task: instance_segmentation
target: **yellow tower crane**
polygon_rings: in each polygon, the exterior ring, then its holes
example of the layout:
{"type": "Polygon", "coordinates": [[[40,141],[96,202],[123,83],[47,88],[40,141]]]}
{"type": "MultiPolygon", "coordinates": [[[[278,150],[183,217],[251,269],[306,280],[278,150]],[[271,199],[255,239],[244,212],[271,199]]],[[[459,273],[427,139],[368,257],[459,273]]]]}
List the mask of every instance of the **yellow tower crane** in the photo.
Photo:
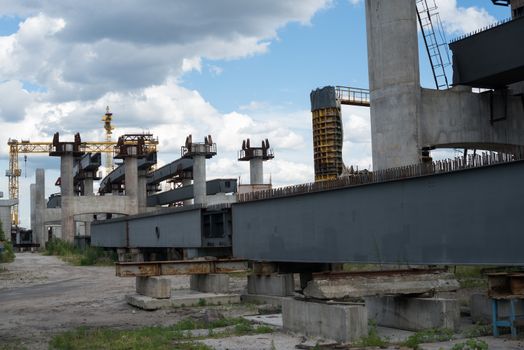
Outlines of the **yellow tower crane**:
{"type": "MultiPolygon", "coordinates": [[[[106,107],[106,112],[104,116],[102,116],[102,121],[104,122],[104,126],[106,137],[106,142],[111,142],[112,134],[112,130],[114,130],[114,126],[112,124],[112,114],[110,110],[109,106],[106,107]]],[[[107,174],[113,170],[113,156],[109,154],[106,154],[105,163],[106,174],[107,174]]]]}
{"type": "MultiPolygon", "coordinates": [[[[9,151],[9,168],[6,172],[6,176],[8,177],[9,197],[11,199],[19,199],[19,178],[21,175],[21,170],[19,167],[18,157],[20,153],[48,153],[52,150],[52,142],[32,142],[28,140],[19,141],[15,139],[8,139],[9,151]]],[[[82,152],[101,153],[113,153],[116,142],[111,142],[104,141],[100,142],[82,142],[80,148],[82,152]]],[[[18,205],[11,207],[11,219],[12,225],[19,225],[19,210],[18,205]]]]}

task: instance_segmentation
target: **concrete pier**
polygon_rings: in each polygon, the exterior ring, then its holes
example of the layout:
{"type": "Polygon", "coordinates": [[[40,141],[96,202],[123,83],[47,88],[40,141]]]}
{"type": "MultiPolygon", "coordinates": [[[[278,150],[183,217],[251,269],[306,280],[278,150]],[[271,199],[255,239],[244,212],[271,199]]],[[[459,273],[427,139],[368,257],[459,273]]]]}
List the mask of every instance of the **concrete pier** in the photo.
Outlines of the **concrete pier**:
{"type": "Polygon", "coordinates": [[[207,274],[205,275],[191,275],[190,280],[190,289],[193,290],[205,293],[229,293],[229,276],[225,274],[207,274]]]}
{"type": "Polygon", "coordinates": [[[33,230],[33,235],[35,242],[39,244],[43,247],[46,241],[46,234],[44,226],[46,205],[45,194],[45,170],[40,168],[36,169],[35,178],[35,195],[34,199],[35,203],[35,226],[33,230]]]}
{"type": "Polygon", "coordinates": [[[293,274],[273,274],[269,275],[249,275],[248,280],[247,289],[249,294],[259,295],[278,296],[280,297],[291,296],[294,294],[294,281],[293,274]]]}
{"type": "Polygon", "coordinates": [[[194,163],[193,166],[193,177],[194,199],[194,204],[201,204],[205,206],[206,202],[206,159],[205,155],[199,155],[194,155],[193,158],[194,163]]]}
{"type": "Polygon", "coordinates": [[[61,216],[62,238],[69,242],[73,242],[75,233],[74,214],[74,206],[73,202],[74,198],[73,177],[73,144],[65,144],[65,151],[61,156],[61,171],[60,175],[61,181],[61,216]]]}
{"type": "Polygon", "coordinates": [[[419,63],[417,29],[416,19],[417,17],[415,1],[397,0],[366,0],[366,16],[367,32],[369,79],[371,98],[371,121],[373,170],[419,163],[417,111],[420,102],[419,63]]]}
{"type": "Polygon", "coordinates": [[[147,204],[147,171],[143,170],[139,170],[138,173],[137,191],[138,213],[142,213],[146,212],[147,204]]]}
{"type": "Polygon", "coordinates": [[[307,336],[319,336],[323,338],[332,339],[341,342],[349,342],[357,340],[368,334],[368,317],[365,305],[349,305],[327,304],[303,301],[290,298],[285,298],[282,304],[283,329],[303,334],[307,336]]]}
{"type": "MultiPolygon", "coordinates": [[[[137,147],[128,147],[128,156],[126,156],[124,161],[126,166],[125,167],[125,195],[129,198],[134,201],[138,201],[138,177],[137,158],[132,154],[132,149],[137,147]]],[[[136,208],[132,214],[138,214],[138,208],[136,208]]]]}
{"type": "Polygon", "coordinates": [[[171,280],[164,277],[160,277],[155,276],[151,277],[136,277],[136,292],[142,295],[158,299],[167,299],[171,297],[171,280]]]}
{"type": "Polygon", "coordinates": [[[263,164],[264,160],[261,158],[254,158],[249,161],[250,167],[250,183],[251,185],[260,184],[264,184],[263,175],[263,164]]]}

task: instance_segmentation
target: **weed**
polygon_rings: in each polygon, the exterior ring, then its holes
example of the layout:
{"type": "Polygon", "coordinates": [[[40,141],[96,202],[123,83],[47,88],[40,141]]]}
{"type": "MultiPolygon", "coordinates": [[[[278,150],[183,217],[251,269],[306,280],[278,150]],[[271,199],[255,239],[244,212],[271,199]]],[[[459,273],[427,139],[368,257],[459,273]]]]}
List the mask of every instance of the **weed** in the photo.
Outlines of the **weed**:
{"type": "Polygon", "coordinates": [[[205,299],[201,298],[198,300],[198,306],[206,306],[207,303],[205,299]]]}
{"type": "Polygon", "coordinates": [[[477,339],[469,339],[464,342],[458,343],[454,345],[451,349],[452,350],[488,350],[488,345],[485,341],[477,339]]]}
{"type": "Polygon", "coordinates": [[[8,263],[14,261],[15,257],[15,256],[11,242],[6,242],[8,241],[1,242],[0,240],[0,263],[8,263]]]}
{"type": "Polygon", "coordinates": [[[357,343],[356,345],[360,347],[378,347],[383,348],[387,347],[388,343],[387,340],[382,339],[378,334],[376,322],[374,320],[370,320],[368,323],[368,334],[366,337],[362,337],[357,343]]]}
{"type": "Polygon", "coordinates": [[[474,338],[482,336],[491,335],[492,333],[492,326],[488,325],[475,324],[464,331],[463,335],[467,338],[474,338]]]}
{"type": "Polygon", "coordinates": [[[53,255],[61,257],[61,259],[73,265],[81,266],[104,265],[112,265],[116,260],[116,255],[112,252],[106,251],[99,247],[88,247],[83,250],[75,248],[73,244],[60,239],[54,238],[46,244],[45,253],[47,255],[53,255]]]}
{"type": "Polygon", "coordinates": [[[456,265],[453,269],[455,276],[459,282],[461,288],[466,288],[487,287],[487,282],[486,278],[482,274],[482,270],[486,267],[472,266],[468,266],[456,265]]]}
{"type": "Polygon", "coordinates": [[[422,343],[427,343],[445,341],[452,339],[453,335],[453,331],[449,329],[434,328],[436,329],[429,329],[418,332],[412,335],[405,341],[403,345],[413,349],[419,349],[418,345],[422,343]]]}

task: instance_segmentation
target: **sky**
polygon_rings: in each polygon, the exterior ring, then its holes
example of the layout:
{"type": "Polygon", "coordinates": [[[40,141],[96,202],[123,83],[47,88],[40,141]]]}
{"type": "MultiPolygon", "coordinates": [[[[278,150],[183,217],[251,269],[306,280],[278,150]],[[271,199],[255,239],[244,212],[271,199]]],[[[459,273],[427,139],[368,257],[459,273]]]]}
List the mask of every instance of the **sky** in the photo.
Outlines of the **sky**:
{"type": "MultiPolygon", "coordinates": [[[[84,141],[103,141],[104,133],[101,117],[109,104],[113,113],[114,137],[127,133],[150,132],[159,139],[159,166],[179,158],[180,148],[190,133],[196,142],[211,134],[218,147],[218,155],[207,163],[208,178],[239,178],[243,184],[249,181],[249,165],[236,160],[243,139],[250,138],[253,145],[268,137],[276,158],[265,163],[265,180],[280,186],[314,181],[313,152],[309,92],[326,84],[368,88],[368,81],[364,2],[360,0],[195,0],[129,0],[125,2],[113,0],[69,1],[47,0],[36,1],[2,0],[0,4],[0,146],[0,168],[8,169],[8,138],[49,142],[57,130],[64,141],[71,140],[77,131],[84,141]]],[[[495,6],[488,0],[436,0],[447,40],[510,16],[508,8],[495,6]]],[[[345,164],[371,168],[371,142],[369,112],[368,108],[343,106],[344,142],[343,156],[345,164]]],[[[53,185],[59,174],[59,159],[28,153],[26,162],[20,156],[20,217],[22,226],[29,226],[29,184],[34,182],[35,168],[46,168],[46,196],[60,191],[53,185]]],[[[420,51],[421,86],[433,88],[433,82],[427,56],[421,46],[420,51]]],[[[5,176],[0,189],[8,197],[8,182],[5,176]]]]}

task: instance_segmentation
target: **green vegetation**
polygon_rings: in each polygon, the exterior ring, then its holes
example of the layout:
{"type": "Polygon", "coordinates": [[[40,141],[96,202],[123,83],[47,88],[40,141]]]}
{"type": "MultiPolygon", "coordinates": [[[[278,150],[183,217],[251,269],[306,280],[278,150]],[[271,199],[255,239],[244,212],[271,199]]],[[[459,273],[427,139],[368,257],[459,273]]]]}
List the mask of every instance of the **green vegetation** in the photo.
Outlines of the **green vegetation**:
{"type": "Polygon", "coordinates": [[[376,322],[373,320],[369,320],[368,325],[368,335],[360,339],[356,344],[357,346],[362,347],[377,347],[384,348],[388,346],[388,341],[382,338],[378,335],[376,322]]]}
{"type": "Polygon", "coordinates": [[[2,228],[2,221],[0,221],[0,263],[8,263],[14,261],[15,256],[11,242],[6,241],[5,233],[2,228]]]}
{"type": "Polygon", "coordinates": [[[419,349],[419,344],[424,343],[428,343],[446,341],[453,339],[453,331],[449,329],[434,328],[436,329],[429,329],[420,331],[410,336],[403,344],[405,346],[414,349],[419,349]]]}
{"type": "Polygon", "coordinates": [[[20,340],[13,340],[15,341],[10,341],[6,343],[1,343],[0,346],[0,350],[24,350],[28,349],[27,347],[22,345],[20,342],[20,340]]]}
{"type": "Polygon", "coordinates": [[[87,349],[106,349],[125,350],[138,349],[142,350],[155,349],[206,350],[212,349],[208,346],[198,342],[204,336],[192,336],[191,330],[208,330],[207,337],[227,337],[233,335],[259,334],[272,332],[272,328],[267,326],[257,326],[242,318],[222,318],[211,322],[197,321],[190,319],[186,319],[172,326],[166,327],[148,327],[132,330],[118,330],[106,328],[89,329],[83,328],[65,332],[53,337],[49,345],[49,349],[87,349]],[[218,331],[213,330],[218,328],[225,328],[218,331]]]}
{"type": "Polygon", "coordinates": [[[477,337],[491,335],[492,333],[492,329],[491,325],[486,325],[476,324],[466,329],[463,333],[464,337],[469,338],[475,338],[477,337]]]}
{"type": "Polygon", "coordinates": [[[460,284],[461,288],[468,288],[487,287],[487,279],[482,275],[482,271],[486,266],[468,266],[456,265],[452,270],[460,284]]]}
{"type": "Polygon", "coordinates": [[[488,345],[485,341],[477,339],[468,339],[467,341],[455,344],[451,349],[452,350],[488,350],[488,345]]]}
{"type": "Polygon", "coordinates": [[[75,248],[73,244],[60,239],[55,238],[46,243],[45,254],[48,255],[53,255],[58,256],[63,260],[73,265],[82,266],[89,266],[94,265],[103,266],[112,265],[116,260],[116,253],[106,251],[99,247],[88,247],[83,250],[75,248]]]}

